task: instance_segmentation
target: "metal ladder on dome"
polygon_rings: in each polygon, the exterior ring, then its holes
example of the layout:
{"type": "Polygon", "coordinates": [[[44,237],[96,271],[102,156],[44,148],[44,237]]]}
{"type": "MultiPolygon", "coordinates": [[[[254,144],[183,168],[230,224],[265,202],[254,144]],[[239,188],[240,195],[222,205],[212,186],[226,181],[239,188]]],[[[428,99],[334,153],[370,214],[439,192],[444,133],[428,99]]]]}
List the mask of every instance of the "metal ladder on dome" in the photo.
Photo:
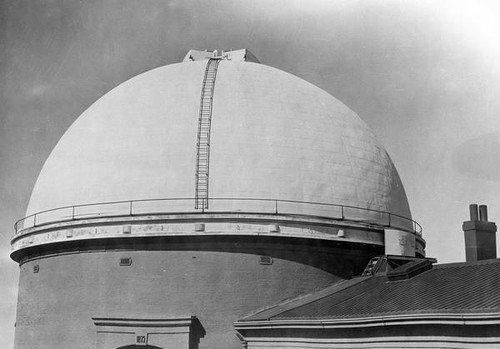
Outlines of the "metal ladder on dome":
{"type": "Polygon", "coordinates": [[[197,144],[196,169],[195,202],[195,209],[208,209],[209,169],[210,147],[210,133],[212,113],[213,103],[213,96],[216,76],[219,63],[219,59],[209,59],[205,71],[202,87],[198,125],[197,144]]]}

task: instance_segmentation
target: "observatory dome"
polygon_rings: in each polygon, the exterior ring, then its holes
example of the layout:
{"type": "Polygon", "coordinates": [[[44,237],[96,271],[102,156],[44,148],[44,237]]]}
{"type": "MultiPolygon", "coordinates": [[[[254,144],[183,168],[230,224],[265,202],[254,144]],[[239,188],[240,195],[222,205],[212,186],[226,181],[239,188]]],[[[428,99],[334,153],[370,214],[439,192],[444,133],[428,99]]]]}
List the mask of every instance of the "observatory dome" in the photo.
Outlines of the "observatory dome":
{"type": "MultiPolygon", "coordinates": [[[[339,101],[321,89],[286,72],[256,62],[222,59],[219,63],[213,94],[210,135],[209,198],[231,198],[274,199],[347,205],[389,212],[410,218],[411,216],[404,189],[390,157],[364,122],[352,111],[339,101]]],[[[34,187],[26,215],[59,207],[126,200],[177,198],[194,198],[200,102],[207,60],[195,60],[164,66],[141,74],[119,85],[97,101],[80,116],[63,136],[47,160],[34,187]]],[[[186,209],[194,210],[192,200],[186,209]]]]}

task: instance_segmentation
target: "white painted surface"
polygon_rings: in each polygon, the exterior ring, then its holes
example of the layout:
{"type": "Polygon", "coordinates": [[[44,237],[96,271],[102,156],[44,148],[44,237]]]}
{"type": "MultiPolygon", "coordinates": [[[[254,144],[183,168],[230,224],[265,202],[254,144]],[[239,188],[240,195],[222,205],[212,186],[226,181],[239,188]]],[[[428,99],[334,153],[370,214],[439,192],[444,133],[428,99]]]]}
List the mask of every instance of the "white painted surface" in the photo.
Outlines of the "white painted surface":
{"type": "MultiPolygon", "coordinates": [[[[340,102],[322,90],[288,73],[257,63],[222,61],[216,78],[212,123],[210,170],[210,197],[262,198],[322,202],[357,206],[390,212],[410,217],[406,196],[398,175],[388,155],[362,120],[340,102]]],[[[206,61],[168,65],[142,74],[122,84],[104,96],[82,114],[61,139],[43,167],[32,194],[27,214],[63,206],[111,201],[194,196],[197,128],[200,95],[206,61]]],[[[229,203],[227,209],[238,209],[229,203]]]]}
{"type": "Polygon", "coordinates": [[[388,255],[406,256],[413,257],[415,256],[416,244],[416,240],[414,234],[399,230],[395,229],[384,229],[385,250],[385,254],[388,255]]]}

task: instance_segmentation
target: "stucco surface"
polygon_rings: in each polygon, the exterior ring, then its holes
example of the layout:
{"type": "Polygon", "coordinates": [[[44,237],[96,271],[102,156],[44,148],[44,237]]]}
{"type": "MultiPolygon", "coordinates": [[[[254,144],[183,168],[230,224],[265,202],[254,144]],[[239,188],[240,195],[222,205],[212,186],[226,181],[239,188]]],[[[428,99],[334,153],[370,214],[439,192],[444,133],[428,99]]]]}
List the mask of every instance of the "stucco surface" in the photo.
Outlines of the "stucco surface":
{"type": "MultiPolygon", "coordinates": [[[[234,248],[231,254],[226,251],[112,251],[72,254],[34,260],[21,265],[20,287],[16,323],[16,349],[37,349],[62,348],[95,349],[98,329],[94,324],[93,317],[160,319],[169,319],[184,316],[196,316],[206,331],[206,336],[200,340],[200,349],[222,348],[227,349],[238,348],[242,345],[236,336],[232,323],[247,313],[289,297],[305,293],[339,280],[337,276],[305,264],[274,257],[272,265],[260,265],[258,254],[237,252],[234,248]],[[119,266],[119,260],[124,257],[132,258],[131,266],[119,266]],[[36,273],[32,272],[36,264],[40,270],[36,273]]],[[[134,344],[135,337],[130,338],[125,334],[124,341],[130,339],[129,344],[134,344]]]]}
{"type": "MultiPolygon", "coordinates": [[[[361,119],[344,105],[326,92],[288,73],[260,64],[248,62],[221,61],[216,79],[211,130],[210,180],[209,197],[262,198],[322,202],[357,206],[390,212],[411,217],[404,189],[395,168],[383,147],[361,119]]],[[[101,98],[79,117],[62,138],[44,165],[33,191],[27,214],[63,206],[120,200],[183,197],[194,197],[197,133],[200,95],[206,62],[198,61],[169,65],[146,72],[120,85],[101,98]]],[[[194,203],[187,202],[185,209],[193,211],[194,203]]]]}

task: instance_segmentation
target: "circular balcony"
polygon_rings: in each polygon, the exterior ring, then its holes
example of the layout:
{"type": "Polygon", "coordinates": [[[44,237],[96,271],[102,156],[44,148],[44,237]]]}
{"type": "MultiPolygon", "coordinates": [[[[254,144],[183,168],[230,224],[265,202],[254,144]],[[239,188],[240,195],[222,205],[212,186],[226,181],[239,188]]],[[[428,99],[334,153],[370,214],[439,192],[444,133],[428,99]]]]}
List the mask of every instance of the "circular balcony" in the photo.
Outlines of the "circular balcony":
{"type": "Polygon", "coordinates": [[[93,218],[128,216],[146,216],[164,214],[207,214],[240,213],[266,215],[299,216],[305,216],[330,219],[384,228],[393,228],[414,233],[418,236],[422,236],[422,226],[412,219],[388,212],[359,207],[338,204],[272,199],[235,198],[211,198],[199,209],[194,209],[195,198],[167,198],[165,199],[152,199],[109,202],[86,204],[61,207],[39,212],[28,216],[17,221],[14,226],[16,233],[13,238],[14,239],[22,235],[25,230],[54,223],[70,221],[87,220],[93,218]]]}
{"type": "Polygon", "coordinates": [[[132,243],[131,238],[188,239],[233,237],[242,239],[259,237],[259,239],[270,238],[306,239],[308,241],[329,241],[336,244],[355,243],[361,246],[384,246],[384,229],[395,229],[414,234],[417,242],[417,253],[424,254],[425,242],[422,237],[422,227],[412,219],[392,213],[347,205],[274,199],[232,198],[212,198],[202,201],[191,198],[167,198],[162,199],[132,200],[76,205],[57,208],[36,213],[19,220],[15,225],[16,232],[11,241],[12,249],[11,258],[19,260],[29,255],[38,255],[43,250],[49,250],[53,253],[58,253],[59,247],[70,244],[74,248],[85,248],[99,241],[117,239],[126,245],[132,243]],[[94,241],[89,244],[84,241],[94,241]]]}

